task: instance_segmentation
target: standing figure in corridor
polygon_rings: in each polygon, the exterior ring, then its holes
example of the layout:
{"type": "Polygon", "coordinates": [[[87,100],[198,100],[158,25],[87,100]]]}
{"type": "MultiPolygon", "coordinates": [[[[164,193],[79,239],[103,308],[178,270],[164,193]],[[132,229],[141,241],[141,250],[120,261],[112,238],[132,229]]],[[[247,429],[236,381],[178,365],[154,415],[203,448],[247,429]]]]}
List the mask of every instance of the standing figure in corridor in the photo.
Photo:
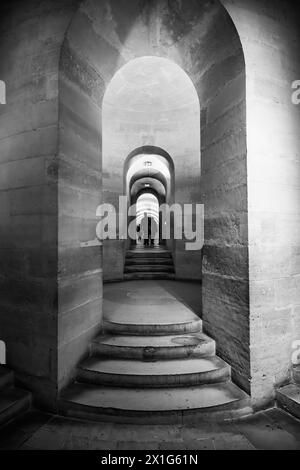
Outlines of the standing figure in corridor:
{"type": "Polygon", "coordinates": [[[145,211],[143,219],[142,218],[140,226],[141,228],[141,235],[145,246],[149,246],[149,231],[150,233],[149,226],[149,219],[147,214],[145,211]]]}
{"type": "Polygon", "coordinates": [[[152,217],[150,217],[149,220],[149,243],[151,239],[151,245],[154,245],[155,241],[155,238],[158,230],[158,226],[154,218],[152,217]]]}

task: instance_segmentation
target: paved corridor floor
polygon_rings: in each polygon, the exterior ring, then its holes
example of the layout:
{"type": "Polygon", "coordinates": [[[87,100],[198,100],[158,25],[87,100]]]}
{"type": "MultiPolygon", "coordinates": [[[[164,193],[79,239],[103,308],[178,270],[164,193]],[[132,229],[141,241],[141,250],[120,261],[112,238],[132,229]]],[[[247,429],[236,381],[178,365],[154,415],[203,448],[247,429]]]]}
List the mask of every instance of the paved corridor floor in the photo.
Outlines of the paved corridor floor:
{"type": "Polygon", "coordinates": [[[16,422],[8,425],[0,431],[0,450],[144,450],[290,450],[300,450],[300,422],[279,409],[274,409],[231,423],[200,423],[192,426],[164,425],[157,426],[153,425],[149,426],[99,423],[67,419],[63,417],[50,415],[35,411],[30,412],[16,422]]]}
{"type": "Polygon", "coordinates": [[[194,317],[193,311],[197,316],[201,316],[201,283],[195,282],[187,282],[160,280],[140,280],[127,282],[109,283],[104,285],[104,295],[103,304],[104,318],[110,321],[146,324],[155,324],[162,321],[167,324],[170,323],[183,322],[190,317],[194,317]]]}

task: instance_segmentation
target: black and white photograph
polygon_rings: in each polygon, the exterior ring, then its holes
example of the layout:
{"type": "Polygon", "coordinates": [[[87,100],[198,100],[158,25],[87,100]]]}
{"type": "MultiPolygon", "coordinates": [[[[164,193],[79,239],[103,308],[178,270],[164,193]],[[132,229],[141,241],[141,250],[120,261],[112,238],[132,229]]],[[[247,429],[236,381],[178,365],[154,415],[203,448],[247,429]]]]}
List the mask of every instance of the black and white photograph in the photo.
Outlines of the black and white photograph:
{"type": "Polygon", "coordinates": [[[98,467],[180,466],[199,467],[208,451],[291,451],[300,449],[300,0],[0,0],[0,467],[4,453],[46,464],[52,456],[84,455],[80,465],[88,465],[89,454],[98,467]]]}

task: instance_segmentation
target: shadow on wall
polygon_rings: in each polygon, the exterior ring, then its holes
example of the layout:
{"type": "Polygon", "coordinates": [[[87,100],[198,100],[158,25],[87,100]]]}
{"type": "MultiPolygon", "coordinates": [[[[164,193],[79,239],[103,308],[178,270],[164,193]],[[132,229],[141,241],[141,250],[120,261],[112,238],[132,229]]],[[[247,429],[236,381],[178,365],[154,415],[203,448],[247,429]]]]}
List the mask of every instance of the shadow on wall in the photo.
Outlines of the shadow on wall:
{"type": "Polygon", "coordinates": [[[5,365],[6,363],[6,346],[4,342],[5,341],[0,341],[0,363],[1,365],[5,365]]]}
{"type": "Polygon", "coordinates": [[[201,318],[202,318],[202,297],[201,293],[202,287],[202,281],[191,281],[187,282],[183,281],[177,281],[176,283],[168,281],[160,281],[160,283],[164,288],[164,289],[189,308],[201,318]]]}

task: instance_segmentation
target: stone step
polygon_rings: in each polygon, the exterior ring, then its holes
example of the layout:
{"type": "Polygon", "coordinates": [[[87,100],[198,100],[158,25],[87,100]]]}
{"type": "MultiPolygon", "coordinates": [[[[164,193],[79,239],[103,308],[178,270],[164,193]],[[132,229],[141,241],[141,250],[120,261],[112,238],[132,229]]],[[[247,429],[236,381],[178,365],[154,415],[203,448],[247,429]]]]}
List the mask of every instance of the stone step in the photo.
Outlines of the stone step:
{"type": "Polygon", "coordinates": [[[197,318],[189,321],[184,321],[176,323],[144,323],[135,322],[127,323],[129,322],[105,321],[104,324],[104,330],[106,333],[130,336],[134,335],[149,336],[181,335],[186,333],[188,334],[202,332],[202,321],[197,318]]]}
{"type": "Polygon", "coordinates": [[[59,403],[60,412],[67,416],[71,416],[76,418],[123,423],[158,424],[167,424],[197,423],[200,419],[215,420],[232,419],[251,414],[252,410],[248,396],[231,382],[217,384],[205,385],[194,387],[151,389],[140,389],[109,387],[103,387],[94,385],[75,383],[62,394],[59,403]]]}
{"type": "Polygon", "coordinates": [[[155,362],[147,362],[131,360],[109,359],[100,359],[96,357],[91,357],[83,362],[79,367],[77,377],[78,381],[101,385],[129,387],[137,387],[141,388],[145,387],[154,388],[176,387],[193,386],[212,383],[217,383],[229,380],[231,371],[230,366],[216,356],[205,358],[200,358],[175,360],[167,360],[155,362]]]}
{"type": "MultiPolygon", "coordinates": [[[[143,292],[143,287],[145,283],[141,283],[141,290],[138,292],[130,291],[128,285],[119,293],[123,296],[114,300],[112,299],[104,301],[104,329],[105,333],[120,334],[125,335],[160,336],[175,335],[189,333],[196,333],[202,331],[202,323],[198,316],[188,307],[180,302],[172,298],[168,298],[155,291],[155,285],[153,285],[153,293],[145,295],[143,292]]],[[[112,289],[112,295],[119,291],[112,289]]]]}
{"type": "Polygon", "coordinates": [[[276,393],[277,401],[278,405],[287,411],[294,416],[300,419],[300,387],[295,384],[291,384],[279,389],[276,393]]]}
{"type": "Polygon", "coordinates": [[[147,258],[156,259],[172,259],[172,254],[168,251],[163,251],[157,250],[157,251],[148,249],[145,251],[146,250],[136,251],[127,251],[126,255],[126,259],[132,259],[145,258],[145,255],[147,258]]]}
{"type": "Polygon", "coordinates": [[[179,336],[119,336],[100,336],[91,344],[91,352],[94,356],[98,355],[113,358],[133,359],[147,361],[170,359],[175,359],[193,357],[210,356],[215,355],[216,349],[215,341],[202,333],[196,333],[191,335],[179,336]]]}
{"type": "Polygon", "coordinates": [[[30,393],[17,388],[8,387],[1,390],[0,393],[0,426],[2,426],[13,420],[30,409],[31,403],[31,395],[30,393]]]}
{"type": "Polygon", "coordinates": [[[3,388],[11,386],[13,386],[14,382],[14,373],[10,369],[5,366],[0,365],[0,390],[3,388]]]}
{"type": "Polygon", "coordinates": [[[124,275],[124,281],[130,281],[149,280],[175,280],[175,274],[171,273],[158,273],[148,272],[144,272],[142,273],[130,273],[132,274],[126,273],[124,275]]]}
{"type": "Polygon", "coordinates": [[[134,273],[132,274],[149,273],[155,274],[157,273],[159,274],[174,273],[174,267],[171,265],[164,265],[158,264],[156,265],[150,264],[148,265],[143,265],[125,266],[125,274],[129,274],[134,273]]]}
{"type": "Polygon", "coordinates": [[[155,258],[151,258],[147,257],[147,258],[143,257],[135,258],[137,257],[133,257],[131,258],[127,258],[125,264],[125,266],[129,266],[150,265],[164,265],[173,266],[173,260],[170,258],[158,258],[160,257],[155,258]]]}
{"type": "Polygon", "coordinates": [[[300,385],[300,366],[295,366],[293,370],[293,379],[296,384],[300,385]]]}

